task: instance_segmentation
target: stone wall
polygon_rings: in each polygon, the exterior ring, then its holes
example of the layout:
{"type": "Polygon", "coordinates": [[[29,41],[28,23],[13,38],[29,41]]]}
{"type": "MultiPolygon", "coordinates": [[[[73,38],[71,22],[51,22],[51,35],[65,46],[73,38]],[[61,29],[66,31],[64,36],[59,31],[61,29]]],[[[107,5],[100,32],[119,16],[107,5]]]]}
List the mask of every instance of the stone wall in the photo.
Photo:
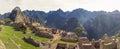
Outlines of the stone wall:
{"type": "Polygon", "coordinates": [[[76,49],[76,46],[74,46],[66,44],[58,43],[56,49],[76,49]]]}
{"type": "Polygon", "coordinates": [[[35,35],[48,38],[53,38],[52,34],[47,33],[49,32],[43,31],[39,31],[35,33],[35,35]]]}
{"type": "Polygon", "coordinates": [[[117,49],[120,49],[120,38],[119,36],[117,43],[117,49]]]}
{"type": "Polygon", "coordinates": [[[74,38],[69,38],[63,37],[61,40],[68,42],[77,42],[78,40],[74,38]]]}
{"type": "Polygon", "coordinates": [[[97,49],[100,49],[100,42],[98,41],[92,41],[92,45],[97,49]]]}
{"type": "MultiPolygon", "coordinates": [[[[103,36],[105,37],[99,40],[94,41],[96,40],[89,41],[87,38],[88,37],[81,37],[78,42],[78,45],[79,49],[115,49],[119,49],[119,45],[118,48],[117,47],[117,45],[116,40],[110,38],[107,36],[103,36]]],[[[119,44],[120,44],[120,43],[119,42],[119,44]]]]}
{"type": "Polygon", "coordinates": [[[31,37],[28,38],[24,37],[23,40],[37,47],[41,46],[40,45],[40,42],[36,41],[31,37]]]}
{"type": "Polygon", "coordinates": [[[77,42],[78,41],[77,36],[76,37],[74,33],[70,33],[66,32],[64,33],[62,33],[61,40],[69,42],[77,42]]]}
{"type": "Polygon", "coordinates": [[[79,48],[82,49],[95,49],[95,47],[91,44],[84,44],[79,48]]]}
{"type": "Polygon", "coordinates": [[[48,28],[41,30],[37,29],[34,33],[35,33],[35,35],[44,37],[49,38],[53,38],[53,35],[58,34],[59,34],[63,31],[61,30],[60,30],[53,28],[48,28]]]}

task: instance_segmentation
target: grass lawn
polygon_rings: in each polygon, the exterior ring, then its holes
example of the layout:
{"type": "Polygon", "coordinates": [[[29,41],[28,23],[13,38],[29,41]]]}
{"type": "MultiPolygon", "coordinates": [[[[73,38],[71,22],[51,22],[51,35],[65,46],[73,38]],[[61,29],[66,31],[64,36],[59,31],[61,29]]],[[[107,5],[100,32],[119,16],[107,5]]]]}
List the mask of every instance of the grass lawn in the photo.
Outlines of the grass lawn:
{"type": "Polygon", "coordinates": [[[8,26],[2,26],[2,32],[0,34],[0,40],[2,40],[5,45],[7,49],[42,49],[39,47],[35,47],[32,45],[28,43],[23,41],[22,38],[25,36],[31,36],[37,40],[44,41],[48,42],[47,41],[51,39],[35,36],[36,35],[27,34],[23,34],[23,33],[19,31],[16,31],[12,28],[14,27],[8,26]]]}
{"type": "Polygon", "coordinates": [[[61,40],[60,40],[56,43],[61,43],[65,44],[76,45],[76,42],[68,42],[61,40]]]}

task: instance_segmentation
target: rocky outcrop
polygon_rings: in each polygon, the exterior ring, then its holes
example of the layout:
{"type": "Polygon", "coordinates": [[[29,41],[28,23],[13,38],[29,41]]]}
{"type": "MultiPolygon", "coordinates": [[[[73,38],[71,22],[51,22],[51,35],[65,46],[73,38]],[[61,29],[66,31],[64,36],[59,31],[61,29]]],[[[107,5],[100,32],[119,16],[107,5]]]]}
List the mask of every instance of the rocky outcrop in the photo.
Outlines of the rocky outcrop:
{"type": "Polygon", "coordinates": [[[25,13],[22,13],[21,9],[19,7],[15,7],[10,14],[8,18],[10,18],[10,20],[16,23],[22,23],[23,24],[30,23],[30,21],[28,17],[23,14],[25,13]]]}

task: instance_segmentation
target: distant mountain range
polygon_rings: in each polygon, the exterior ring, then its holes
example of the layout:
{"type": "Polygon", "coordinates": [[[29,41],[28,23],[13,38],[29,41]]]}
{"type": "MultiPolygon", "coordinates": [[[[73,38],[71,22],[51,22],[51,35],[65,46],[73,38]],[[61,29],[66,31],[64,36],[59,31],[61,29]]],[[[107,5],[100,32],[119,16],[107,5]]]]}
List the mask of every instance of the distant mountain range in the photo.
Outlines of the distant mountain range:
{"type": "Polygon", "coordinates": [[[96,39],[101,38],[101,36],[104,36],[102,35],[106,33],[110,36],[112,36],[116,34],[120,29],[120,12],[118,11],[115,11],[111,12],[105,12],[96,16],[95,18],[88,21],[84,24],[84,26],[89,35],[89,38],[93,38],[95,37],[98,38],[96,39]]]}
{"type": "MultiPolygon", "coordinates": [[[[48,27],[60,29],[67,31],[71,31],[70,32],[74,31],[75,28],[79,26],[85,27],[84,28],[87,33],[88,38],[91,39],[93,38],[98,39],[100,38],[106,33],[111,36],[116,34],[116,32],[120,30],[120,12],[116,10],[116,11],[111,12],[99,11],[92,11],[94,12],[89,11],[79,8],[80,9],[76,9],[72,11],[67,11],[65,12],[61,9],[59,9],[55,11],[51,11],[47,13],[43,11],[27,10],[26,10],[22,12],[32,20],[36,21],[45,25],[48,27]]],[[[2,15],[1,14],[0,19],[10,18],[9,17],[10,13],[6,13],[2,15]]]]}

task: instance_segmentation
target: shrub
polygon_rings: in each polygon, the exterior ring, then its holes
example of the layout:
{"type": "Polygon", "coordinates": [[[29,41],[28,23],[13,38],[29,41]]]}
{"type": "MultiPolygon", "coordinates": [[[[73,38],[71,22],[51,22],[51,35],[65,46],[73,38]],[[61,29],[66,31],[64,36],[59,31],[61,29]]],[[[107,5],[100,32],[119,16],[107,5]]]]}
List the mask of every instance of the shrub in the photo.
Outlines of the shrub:
{"type": "Polygon", "coordinates": [[[27,28],[26,27],[26,26],[21,23],[15,23],[12,25],[16,31],[20,31],[25,32],[27,28]]]}

